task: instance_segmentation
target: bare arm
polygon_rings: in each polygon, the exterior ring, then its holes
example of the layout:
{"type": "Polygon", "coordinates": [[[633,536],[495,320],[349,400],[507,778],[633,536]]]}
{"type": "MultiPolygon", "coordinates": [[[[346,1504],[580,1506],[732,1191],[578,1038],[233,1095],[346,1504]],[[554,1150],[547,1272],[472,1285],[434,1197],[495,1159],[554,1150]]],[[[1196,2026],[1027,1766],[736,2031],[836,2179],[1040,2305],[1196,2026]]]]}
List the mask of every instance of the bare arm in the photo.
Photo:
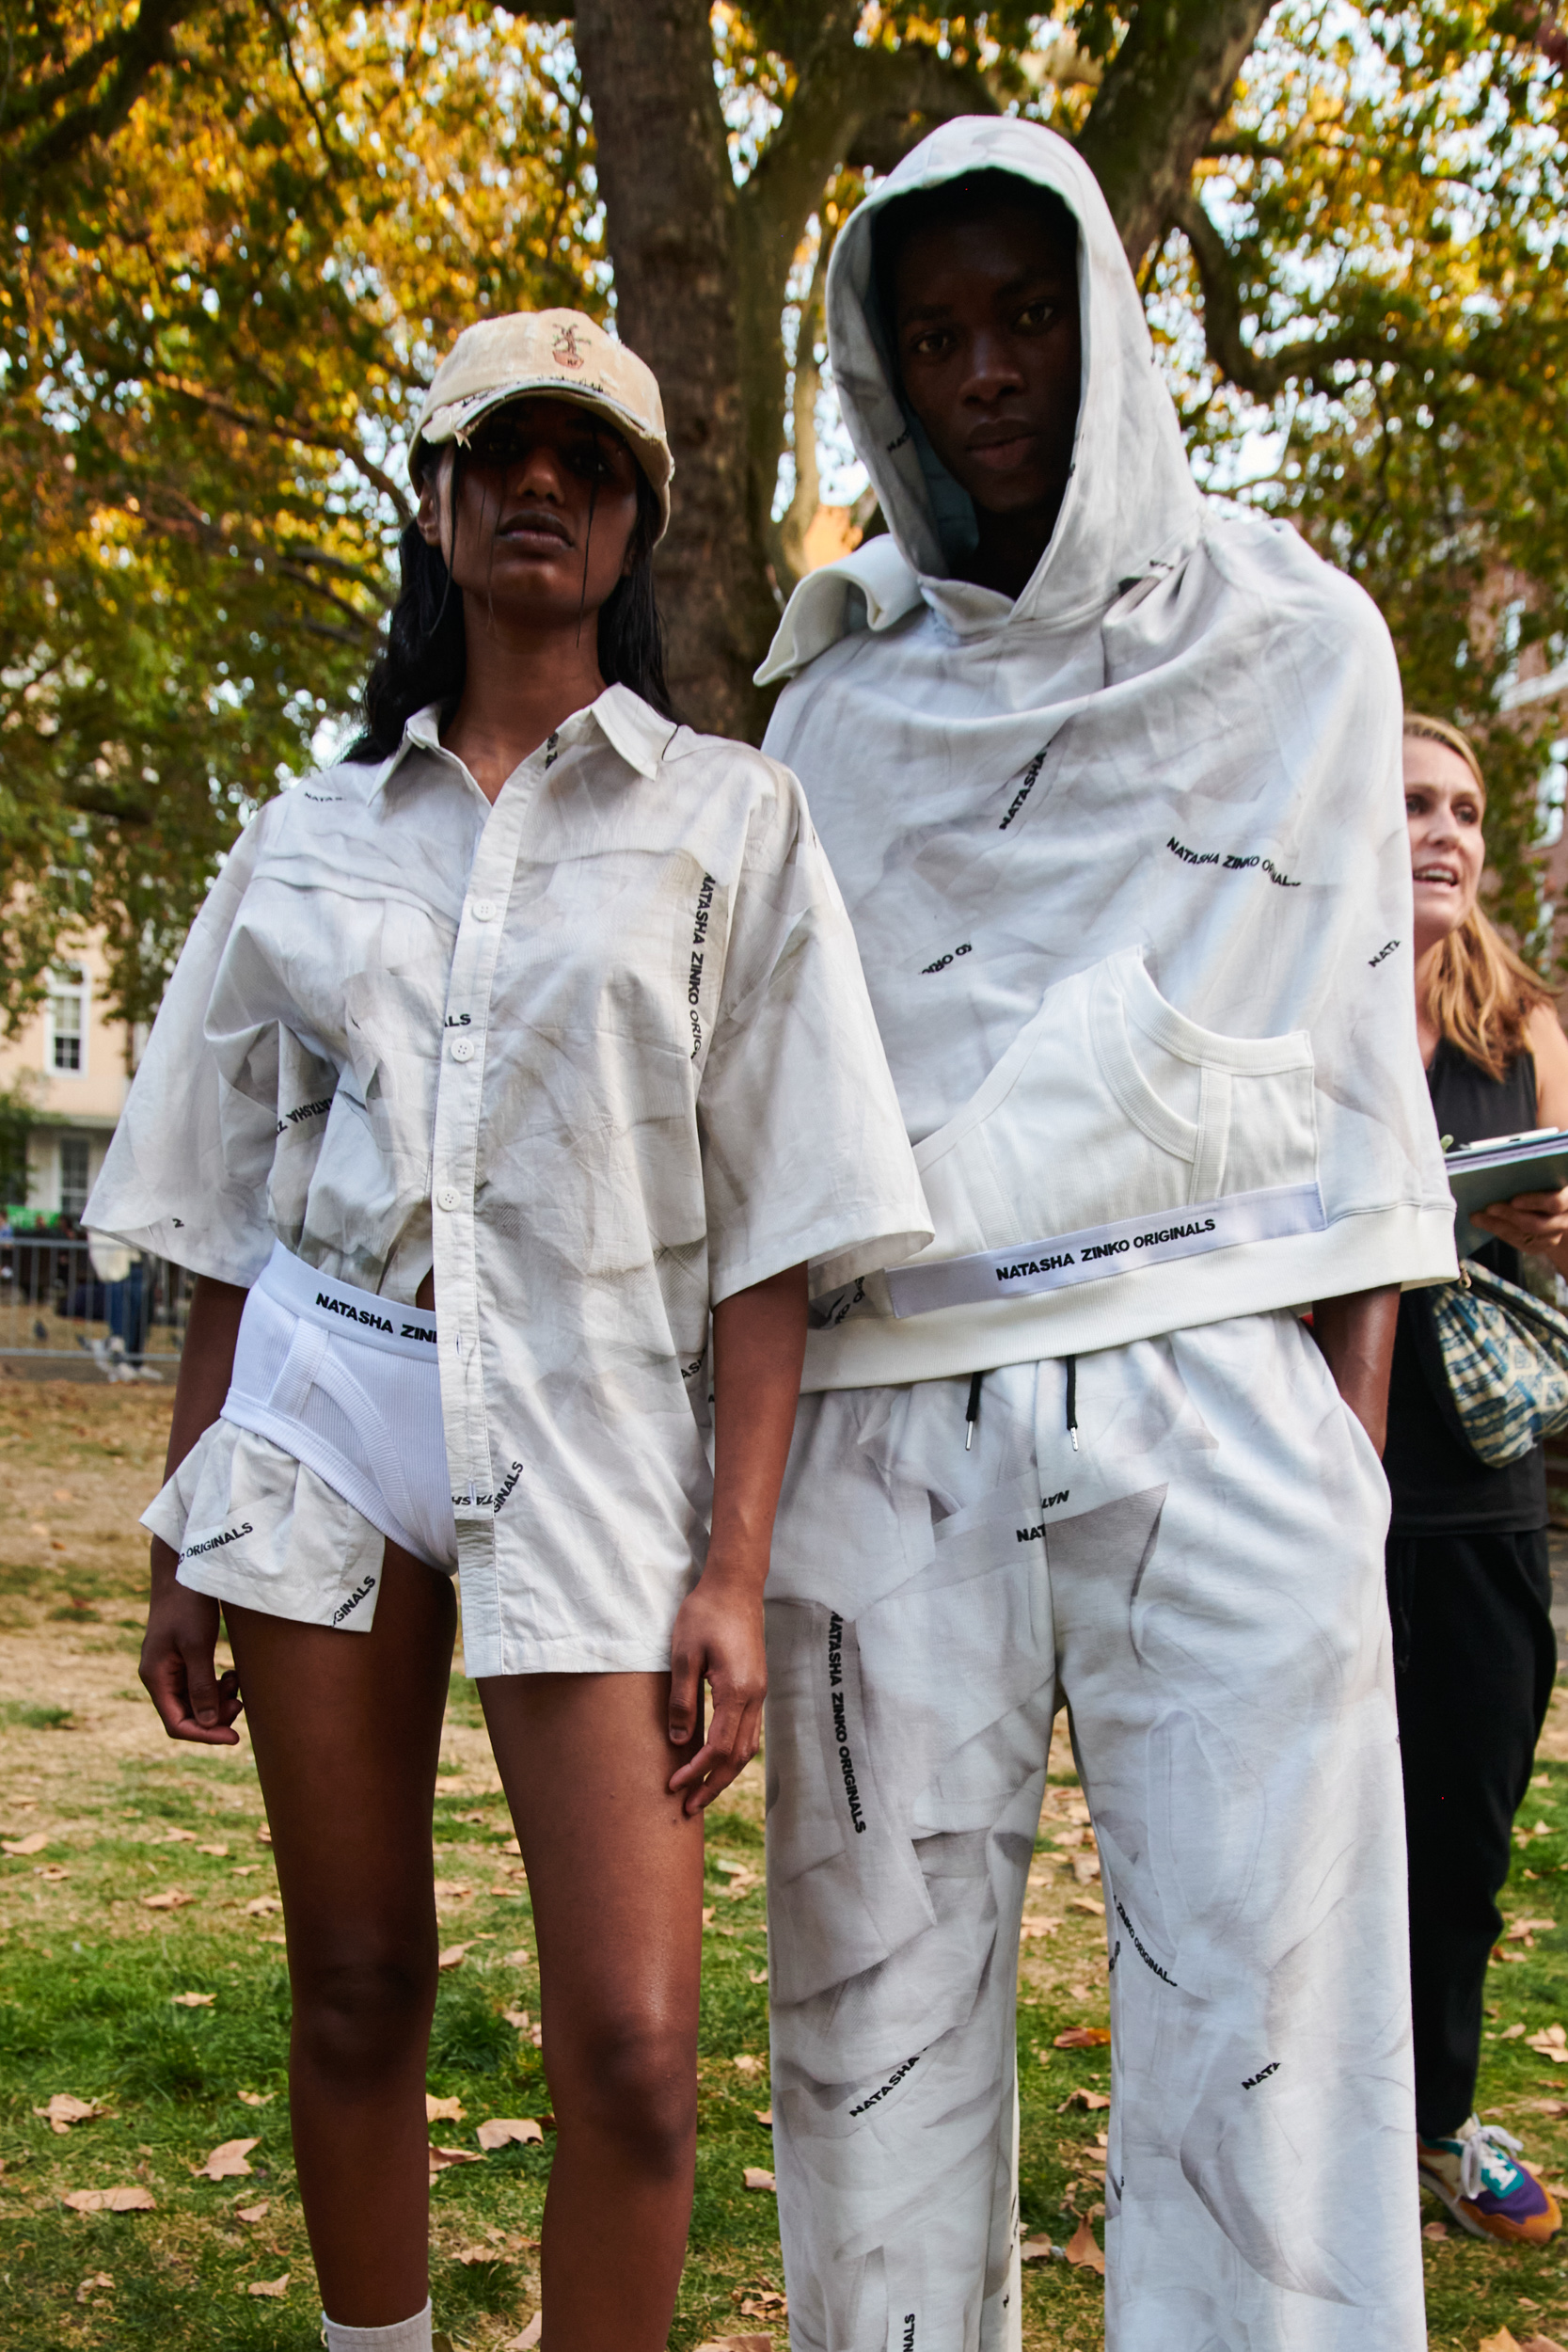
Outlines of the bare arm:
{"type": "MultiPolygon", "coordinates": [[[[209,1744],[237,1744],[239,1735],[230,1727],[240,1709],[237,1678],[231,1671],[218,1678],[214,1662],[220,1611],[216,1601],[181,1587],[176,1581],[177,1556],[167,1544],[154,1536],[151,1548],[151,1589],[139,1673],[170,1738],[209,1744]]],[[[181,1359],[166,1470],[170,1476],[219,1414],[229,1385],[246,1290],[206,1278],[197,1279],[181,1359]]]]}
{"type": "Polygon", "coordinates": [[[763,1630],[763,1589],[768,1573],[774,1519],[794,1424],[806,1337],[807,1286],[803,1263],[724,1299],[714,1311],[715,1487],[712,1531],[705,1571],[679,1612],[673,1640],[669,1735],[673,1745],[684,1746],[701,1726],[703,1680],[712,1689],[713,1716],[704,1746],[670,1780],[672,1791],[685,1790],[687,1814],[702,1811],[742,1770],[758,1749],[767,1680],[763,1630]]]}
{"type": "Polygon", "coordinates": [[[1394,1286],[1317,1301],[1313,1312],[1313,1332],[1344,1402],[1361,1423],[1381,1457],[1386,1444],[1388,1391],[1400,1293],[1394,1286]]]}
{"type": "MultiPolygon", "coordinates": [[[[1544,1259],[1568,1275],[1568,1189],[1554,1193],[1525,1193],[1476,1215],[1473,1222],[1522,1251],[1544,1259]]],[[[1536,1061],[1538,1117],[1543,1125],[1568,1129],[1568,1044],[1552,1006],[1538,1006],[1528,1025],[1528,1042],[1536,1061]]]]}

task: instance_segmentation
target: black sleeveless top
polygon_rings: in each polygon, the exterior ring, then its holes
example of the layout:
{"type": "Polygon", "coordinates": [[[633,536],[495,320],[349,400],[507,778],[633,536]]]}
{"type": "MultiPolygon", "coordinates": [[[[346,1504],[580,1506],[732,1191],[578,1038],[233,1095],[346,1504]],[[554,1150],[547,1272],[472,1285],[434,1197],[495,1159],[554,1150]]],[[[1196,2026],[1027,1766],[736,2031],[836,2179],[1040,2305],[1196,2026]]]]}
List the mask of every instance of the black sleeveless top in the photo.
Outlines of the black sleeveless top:
{"type": "MultiPolygon", "coordinates": [[[[1449,1532],[1523,1532],[1545,1527],[1547,1513],[1544,1448],[1538,1446],[1519,1461],[1499,1470],[1484,1466],[1463,1442],[1451,1417],[1426,1292],[1410,1290],[1402,1295],[1392,1369],[1385,1467],[1392,1495],[1392,1532],[1401,1534],[1449,1532]]],[[[1527,1049],[1518,1055],[1501,1081],[1494,1081],[1447,1038],[1441,1040],[1427,1074],[1438,1132],[1457,1145],[1529,1130],[1538,1124],[1536,1073],[1533,1057],[1527,1049]]],[[[1475,1253],[1480,1262],[1510,1282],[1520,1283],[1519,1253],[1495,1237],[1475,1253]]]]}

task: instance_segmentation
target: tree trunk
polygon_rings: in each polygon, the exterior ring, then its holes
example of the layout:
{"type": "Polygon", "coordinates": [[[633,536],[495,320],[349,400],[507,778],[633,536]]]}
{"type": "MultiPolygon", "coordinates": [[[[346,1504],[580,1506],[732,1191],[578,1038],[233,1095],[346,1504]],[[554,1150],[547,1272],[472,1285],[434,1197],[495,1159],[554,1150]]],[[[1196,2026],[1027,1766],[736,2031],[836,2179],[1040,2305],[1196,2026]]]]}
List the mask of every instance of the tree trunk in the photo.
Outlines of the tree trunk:
{"type": "Polygon", "coordinates": [[[578,0],[574,40],[594,118],[598,181],[605,199],[621,337],[659,376],[675,468],[673,521],[657,561],[672,691],[679,714],[704,729],[754,739],[767,713],[750,677],[778,616],[754,543],[748,502],[747,436],[736,326],[736,199],[714,73],[708,0],[578,0]]]}

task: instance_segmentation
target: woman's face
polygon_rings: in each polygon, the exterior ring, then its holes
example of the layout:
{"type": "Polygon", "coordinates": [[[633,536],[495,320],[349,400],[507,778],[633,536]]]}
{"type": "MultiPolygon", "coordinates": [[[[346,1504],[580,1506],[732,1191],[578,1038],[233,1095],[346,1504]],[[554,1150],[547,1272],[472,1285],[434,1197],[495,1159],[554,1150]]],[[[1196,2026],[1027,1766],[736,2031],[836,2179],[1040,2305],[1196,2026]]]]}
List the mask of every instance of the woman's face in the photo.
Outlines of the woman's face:
{"type": "Polygon", "coordinates": [[[497,617],[538,627],[594,616],[629,568],[637,512],[637,464],[615,430],[570,402],[539,397],[518,402],[490,414],[478,425],[456,470],[455,515],[451,494],[452,462],[445,451],[421,489],[418,522],[425,538],[446,555],[456,585],[497,617]]]}
{"type": "Polygon", "coordinates": [[[1428,738],[1406,736],[1403,742],[1403,768],[1414,891],[1416,958],[1419,958],[1456,929],[1474,908],[1485,855],[1483,836],[1484,796],[1465,760],[1451,747],[1428,738]]]}

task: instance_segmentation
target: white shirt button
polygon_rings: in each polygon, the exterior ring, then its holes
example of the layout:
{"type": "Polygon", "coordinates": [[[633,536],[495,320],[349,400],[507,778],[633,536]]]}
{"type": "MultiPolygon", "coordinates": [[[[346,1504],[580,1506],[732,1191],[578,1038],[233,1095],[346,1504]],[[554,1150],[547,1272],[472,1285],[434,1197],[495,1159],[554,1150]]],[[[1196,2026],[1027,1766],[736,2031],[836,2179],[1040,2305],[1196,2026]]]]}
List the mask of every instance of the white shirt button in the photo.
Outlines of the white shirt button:
{"type": "Polygon", "coordinates": [[[471,912],[474,918],[481,922],[489,922],[496,919],[500,911],[498,901],[487,898],[483,898],[471,901],[471,912]]]}
{"type": "Polygon", "coordinates": [[[466,1038],[459,1038],[452,1041],[451,1049],[451,1057],[457,1062],[467,1062],[473,1058],[476,1051],[473,1041],[466,1038]]]}
{"type": "Polygon", "coordinates": [[[453,1211],[459,1207],[462,1197],[458,1188],[450,1184],[439,1188],[436,1195],[436,1207],[444,1211],[453,1211]]]}

